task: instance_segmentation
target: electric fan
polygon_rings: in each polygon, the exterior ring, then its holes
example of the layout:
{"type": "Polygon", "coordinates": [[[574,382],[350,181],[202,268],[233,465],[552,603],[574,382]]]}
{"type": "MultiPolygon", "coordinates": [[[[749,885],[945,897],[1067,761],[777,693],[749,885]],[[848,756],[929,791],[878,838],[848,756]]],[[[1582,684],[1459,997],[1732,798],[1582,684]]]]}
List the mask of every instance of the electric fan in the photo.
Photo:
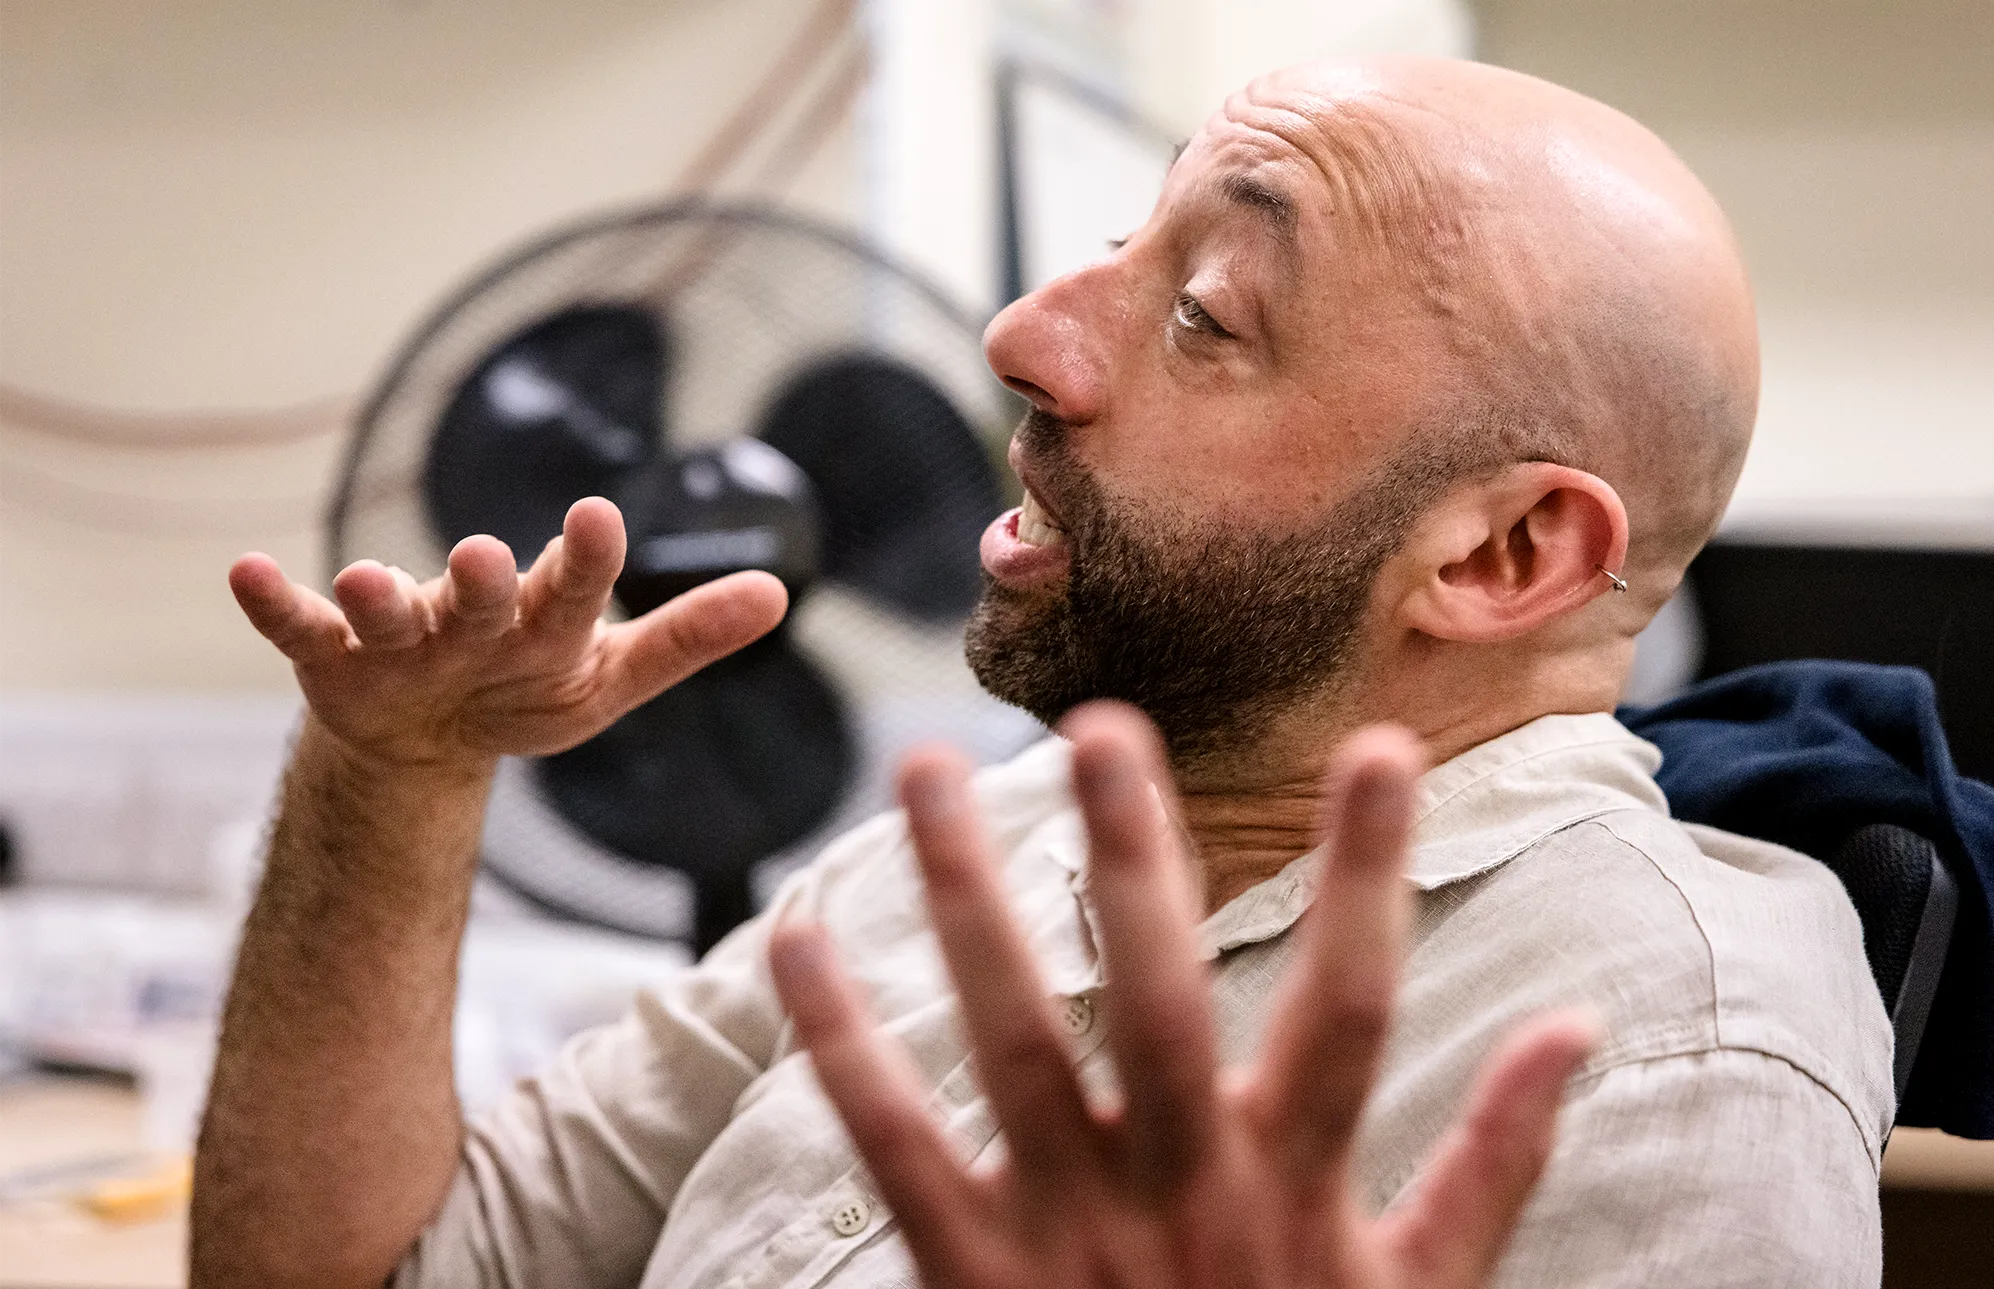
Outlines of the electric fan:
{"type": "Polygon", "coordinates": [[[686,202],[606,218],[548,236],[497,265],[444,305],[403,350],[360,416],[328,523],[332,568],[369,556],[430,577],[461,537],[488,532],[509,543],[523,569],[558,531],[571,502],[604,494],[622,507],[631,542],[612,611],[635,616],[702,582],[746,567],[783,579],[793,599],[789,619],[768,637],[693,676],[570,752],[501,766],[486,819],[482,860],[490,877],[551,911],[640,934],[690,939],[702,950],[753,910],[758,888],[836,831],[886,804],[891,763],[910,742],[943,736],[988,759],[1008,754],[1042,732],[1034,721],[982,694],[961,659],[960,628],[979,591],[978,535],[1008,500],[1000,450],[1018,407],[982,364],[979,323],[934,287],[843,232],[773,208],[686,202]]]}

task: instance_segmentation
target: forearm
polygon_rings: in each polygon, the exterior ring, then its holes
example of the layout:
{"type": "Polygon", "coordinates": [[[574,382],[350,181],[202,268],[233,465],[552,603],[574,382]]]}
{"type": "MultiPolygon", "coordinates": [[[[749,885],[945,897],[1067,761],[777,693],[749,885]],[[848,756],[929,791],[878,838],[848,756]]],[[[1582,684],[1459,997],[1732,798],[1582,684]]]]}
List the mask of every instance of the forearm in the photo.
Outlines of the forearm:
{"type": "Polygon", "coordinates": [[[308,718],[288,773],[261,891],[245,925],[197,1156],[192,1225],[192,1275],[196,1286],[251,1284],[379,1285],[440,1204],[455,1169],[462,1126],[452,1081],[451,1034],[457,963],[491,765],[483,761],[410,769],[369,764],[308,718]]]}

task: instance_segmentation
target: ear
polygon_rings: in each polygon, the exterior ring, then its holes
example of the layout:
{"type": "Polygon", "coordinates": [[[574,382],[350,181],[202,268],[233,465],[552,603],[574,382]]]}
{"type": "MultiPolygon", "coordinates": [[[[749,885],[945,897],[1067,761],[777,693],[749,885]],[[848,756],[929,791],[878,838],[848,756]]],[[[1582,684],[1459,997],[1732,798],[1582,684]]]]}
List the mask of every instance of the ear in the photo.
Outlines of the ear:
{"type": "Polygon", "coordinates": [[[1415,526],[1399,556],[1407,589],[1400,600],[1398,617],[1402,625],[1436,638],[1487,644],[1520,636],[1611,591],[1614,583],[1601,570],[1620,571],[1627,549],[1629,521],[1615,489],[1594,474],[1546,462],[1528,462],[1443,496],[1415,526]]]}

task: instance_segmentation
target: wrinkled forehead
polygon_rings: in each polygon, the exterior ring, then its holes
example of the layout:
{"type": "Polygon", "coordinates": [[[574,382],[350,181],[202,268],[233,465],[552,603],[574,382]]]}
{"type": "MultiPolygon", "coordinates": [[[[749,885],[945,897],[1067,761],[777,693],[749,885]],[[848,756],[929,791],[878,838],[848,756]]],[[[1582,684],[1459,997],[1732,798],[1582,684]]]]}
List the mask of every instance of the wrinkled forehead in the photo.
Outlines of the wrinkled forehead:
{"type": "Polygon", "coordinates": [[[1312,226],[1346,248],[1360,235],[1381,250],[1418,256],[1445,220],[1456,185],[1451,162],[1460,155],[1458,132],[1445,117],[1394,94],[1380,74],[1358,63],[1291,69],[1261,77],[1231,97],[1190,140],[1171,172],[1172,187],[1216,186],[1237,197],[1244,177],[1249,205],[1257,189],[1291,208],[1298,226],[1312,226]]]}

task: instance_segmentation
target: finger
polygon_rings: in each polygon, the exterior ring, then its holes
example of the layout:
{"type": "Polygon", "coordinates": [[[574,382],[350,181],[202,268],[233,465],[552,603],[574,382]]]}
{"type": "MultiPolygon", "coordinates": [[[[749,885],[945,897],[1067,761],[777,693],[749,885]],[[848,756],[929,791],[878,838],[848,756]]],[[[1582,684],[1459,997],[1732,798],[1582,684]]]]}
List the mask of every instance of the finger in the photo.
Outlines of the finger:
{"type": "Polygon", "coordinates": [[[299,662],[347,649],[353,637],[342,611],[323,596],[286,578],[275,560],[261,553],[250,553],[237,560],[229,572],[230,588],[243,612],[257,630],[291,660],[299,662]]]}
{"type": "Polygon", "coordinates": [[[795,1023],[798,1043],[808,1052],[821,1087],[838,1112],[888,1206],[897,1216],[929,1284],[952,1282],[945,1271],[956,1264],[976,1214],[974,1187],[925,1108],[922,1081],[904,1051],[880,1035],[821,927],[786,919],[771,932],[769,964],[780,1000],[795,1023]]]}
{"type": "Polygon", "coordinates": [[[530,626],[558,631],[585,631],[601,616],[623,564],[627,540],[620,511],[603,497],[590,497],[577,501],[566,513],[562,535],[551,542],[527,573],[521,592],[522,616],[530,626]]]}
{"type": "Polygon", "coordinates": [[[1061,726],[1073,745],[1073,779],[1088,838],[1091,892],[1102,935],[1109,1034],[1126,1100],[1124,1123],[1138,1176],[1166,1187],[1189,1176],[1199,1160],[1209,1158],[1218,1117],[1217,1060],[1206,976],[1196,934],[1200,900],[1155,786],[1170,783],[1162,746],[1153,726],[1133,708],[1105,703],[1079,708],[1061,726]]]}
{"type": "Polygon", "coordinates": [[[1412,1284],[1482,1284],[1500,1257],[1553,1150],[1557,1115],[1565,1086],[1601,1039],[1600,1024],[1587,1013],[1563,1013],[1539,1019],[1506,1041],[1484,1067],[1467,1113],[1442,1143],[1409,1200],[1386,1219],[1385,1236],[1412,1284]]]}
{"type": "Polygon", "coordinates": [[[903,763],[899,788],[912,844],[922,872],[929,914],[958,995],[963,1020],[983,1090],[1003,1128],[1020,1177],[1055,1187],[1078,1166],[1096,1133],[1073,1068],[1071,1055],[1054,1019],[1046,989],[1030,951],[1012,919],[1006,895],[989,855],[969,786],[967,764],[950,749],[928,748],[912,752],[903,763]]]}
{"type": "Polygon", "coordinates": [[[699,669],[759,638],[779,623],[787,607],[787,595],[780,581],[769,574],[751,571],[729,575],[690,590],[637,619],[612,628],[605,638],[601,695],[607,711],[617,716],[644,702],[699,669]]]}
{"type": "Polygon", "coordinates": [[[385,650],[411,647],[422,639],[427,627],[415,601],[413,580],[404,572],[364,559],[343,569],[333,580],[334,597],[352,629],[364,645],[385,650]]]}
{"type": "Polygon", "coordinates": [[[1303,923],[1301,953],[1282,986],[1270,1021],[1257,1100],[1262,1128],[1273,1133],[1297,1183],[1341,1174],[1341,1164],[1368,1094],[1389,1028],[1407,912],[1403,873],[1412,825],[1412,800],[1423,757],[1415,740],[1403,730],[1381,726],[1362,731],[1348,741],[1333,762],[1325,791],[1324,858],[1318,890],[1303,923]]]}
{"type": "Polygon", "coordinates": [[[511,627],[515,620],[520,580],[513,555],[505,543],[491,536],[475,536],[462,539],[451,552],[439,596],[441,626],[448,631],[474,638],[493,638],[511,627]]]}

